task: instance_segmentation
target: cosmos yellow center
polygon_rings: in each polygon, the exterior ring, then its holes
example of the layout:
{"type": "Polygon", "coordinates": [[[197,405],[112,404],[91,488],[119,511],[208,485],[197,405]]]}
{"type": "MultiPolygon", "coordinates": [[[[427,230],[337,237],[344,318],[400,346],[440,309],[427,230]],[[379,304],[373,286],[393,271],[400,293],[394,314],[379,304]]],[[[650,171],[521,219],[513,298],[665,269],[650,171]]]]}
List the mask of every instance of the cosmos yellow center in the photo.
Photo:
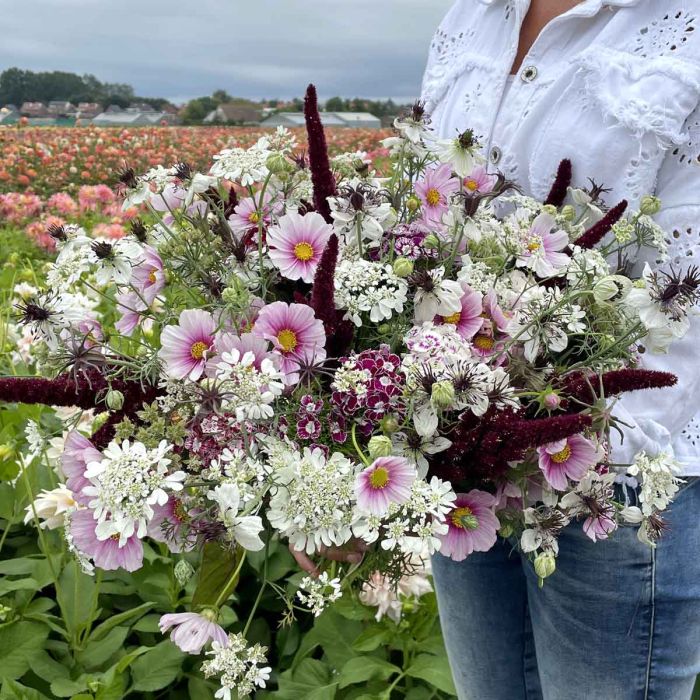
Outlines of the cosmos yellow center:
{"type": "Polygon", "coordinates": [[[426,198],[427,203],[431,206],[437,206],[441,200],[441,196],[438,190],[434,188],[432,188],[427,191],[426,198]]]}
{"type": "Polygon", "coordinates": [[[552,461],[557,464],[561,464],[565,462],[570,458],[571,454],[571,447],[567,444],[561,451],[553,454],[551,456],[552,461]]]}
{"type": "Polygon", "coordinates": [[[278,333],[277,340],[284,352],[291,352],[298,346],[298,341],[296,333],[290,329],[283,329],[278,333]]]}
{"type": "Polygon", "coordinates": [[[389,473],[387,469],[383,467],[377,467],[372,473],[369,478],[370,485],[376,489],[381,489],[387,486],[389,482],[389,473]]]}
{"type": "Polygon", "coordinates": [[[204,355],[208,348],[208,347],[205,343],[201,341],[196,341],[191,347],[190,353],[193,359],[200,360],[204,355]]]}
{"type": "Polygon", "coordinates": [[[148,278],[151,283],[154,284],[156,283],[157,279],[155,270],[152,270],[149,274],[148,278]]]}
{"type": "Polygon", "coordinates": [[[305,242],[301,242],[294,246],[294,254],[297,259],[304,262],[310,260],[313,256],[314,252],[313,248],[309,243],[305,242]]]}
{"type": "Polygon", "coordinates": [[[532,253],[537,252],[541,247],[541,242],[537,239],[531,239],[527,246],[527,250],[532,253]]]}
{"type": "Polygon", "coordinates": [[[110,536],[110,539],[114,541],[119,541],[120,537],[120,535],[119,533],[115,533],[110,536]]]}
{"type": "Polygon", "coordinates": [[[474,346],[478,349],[484,351],[489,351],[493,349],[495,344],[494,340],[491,336],[485,335],[477,335],[473,341],[474,346]]]}
{"type": "Polygon", "coordinates": [[[473,530],[478,528],[478,521],[472,510],[466,506],[455,508],[450,515],[451,522],[457,528],[469,530],[473,530]]]}
{"type": "Polygon", "coordinates": [[[177,520],[181,522],[187,518],[187,511],[181,501],[177,499],[174,509],[174,515],[177,520]]]}
{"type": "Polygon", "coordinates": [[[473,192],[477,191],[479,186],[477,181],[476,180],[472,178],[468,178],[465,182],[465,186],[468,191],[473,192]]]}
{"type": "Polygon", "coordinates": [[[253,212],[249,215],[249,221],[254,224],[255,224],[259,223],[261,219],[260,214],[257,211],[253,212]]]}
{"type": "Polygon", "coordinates": [[[443,318],[444,323],[457,325],[461,318],[461,312],[457,312],[443,318]]]}

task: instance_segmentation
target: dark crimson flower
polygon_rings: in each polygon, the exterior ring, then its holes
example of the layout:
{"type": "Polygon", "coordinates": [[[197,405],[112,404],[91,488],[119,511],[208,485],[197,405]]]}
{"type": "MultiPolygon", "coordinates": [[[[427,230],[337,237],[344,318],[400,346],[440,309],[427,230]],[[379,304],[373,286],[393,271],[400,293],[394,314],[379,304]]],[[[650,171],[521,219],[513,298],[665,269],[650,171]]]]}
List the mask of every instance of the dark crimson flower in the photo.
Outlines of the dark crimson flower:
{"type": "Polygon", "coordinates": [[[591,227],[575,241],[575,245],[585,249],[590,249],[596,246],[611,230],[614,224],[618,222],[626,211],[628,204],[627,200],[623,200],[614,207],[599,221],[591,227]]]}
{"type": "Polygon", "coordinates": [[[552,205],[556,207],[561,207],[565,201],[572,178],[572,162],[568,159],[564,159],[559,164],[555,180],[544,205],[552,205]]]}

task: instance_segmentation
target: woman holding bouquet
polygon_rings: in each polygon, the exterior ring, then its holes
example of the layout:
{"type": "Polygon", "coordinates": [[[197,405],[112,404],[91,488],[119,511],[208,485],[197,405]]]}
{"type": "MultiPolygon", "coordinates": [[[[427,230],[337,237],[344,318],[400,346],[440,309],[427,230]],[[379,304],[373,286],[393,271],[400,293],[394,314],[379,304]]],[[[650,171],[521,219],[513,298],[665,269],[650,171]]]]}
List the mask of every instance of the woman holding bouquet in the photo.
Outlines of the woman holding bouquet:
{"type": "MultiPolygon", "coordinates": [[[[578,198],[601,198],[611,205],[625,198],[637,210],[644,195],[656,194],[662,205],[647,197],[647,206],[669,234],[670,264],[681,271],[700,262],[700,3],[696,0],[531,0],[457,0],[434,36],[422,93],[435,130],[442,139],[455,139],[468,128],[481,140],[490,164],[536,198],[544,199],[560,159],[571,159],[578,198]]],[[[656,394],[636,392],[614,406],[613,413],[626,427],[624,441],[613,432],[612,459],[617,464],[630,464],[641,449],[650,454],[672,451],[685,468],[685,482],[668,513],[668,531],[655,549],[637,540],[635,528],[621,528],[609,541],[595,545],[579,527],[569,526],[561,534],[557,571],[541,589],[532,562],[504,539],[487,553],[475,553],[459,563],[437,554],[433,564],[445,638],[460,698],[476,700],[583,700],[590,697],[605,700],[689,700],[700,666],[700,448],[698,324],[694,321],[688,334],[665,355],[644,357],[644,367],[672,372],[680,378],[675,388],[656,394]]],[[[653,263],[653,253],[642,254],[629,264],[653,263]]]]}

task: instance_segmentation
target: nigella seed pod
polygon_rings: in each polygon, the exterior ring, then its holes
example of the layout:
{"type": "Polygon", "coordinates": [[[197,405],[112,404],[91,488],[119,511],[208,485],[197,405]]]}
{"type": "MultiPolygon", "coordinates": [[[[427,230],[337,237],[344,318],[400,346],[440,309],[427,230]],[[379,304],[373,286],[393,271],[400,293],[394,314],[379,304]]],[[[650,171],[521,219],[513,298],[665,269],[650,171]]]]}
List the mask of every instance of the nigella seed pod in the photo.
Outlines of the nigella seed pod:
{"type": "Polygon", "coordinates": [[[374,436],[369,440],[368,449],[370,458],[374,459],[381,457],[390,456],[392,453],[393,446],[390,438],[385,436],[374,436]]]}
{"type": "Polygon", "coordinates": [[[108,408],[112,410],[122,410],[124,403],[124,395],[121,391],[115,390],[111,389],[107,393],[105,402],[108,408]]]}
{"type": "Polygon", "coordinates": [[[63,225],[51,224],[47,229],[46,233],[52,238],[56,241],[64,242],[68,239],[65,229],[63,225]]]}
{"type": "Polygon", "coordinates": [[[98,258],[102,260],[106,260],[110,259],[114,257],[114,249],[112,245],[106,242],[102,241],[95,241],[91,246],[92,250],[98,258]]]}
{"type": "Polygon", "coordinates": [[[535,572],[540,580],[540,582],[552,575],[556,569],[556,560],[554,555],[550,552],[540,554],[535,558],[534,565],[535,572]]]}

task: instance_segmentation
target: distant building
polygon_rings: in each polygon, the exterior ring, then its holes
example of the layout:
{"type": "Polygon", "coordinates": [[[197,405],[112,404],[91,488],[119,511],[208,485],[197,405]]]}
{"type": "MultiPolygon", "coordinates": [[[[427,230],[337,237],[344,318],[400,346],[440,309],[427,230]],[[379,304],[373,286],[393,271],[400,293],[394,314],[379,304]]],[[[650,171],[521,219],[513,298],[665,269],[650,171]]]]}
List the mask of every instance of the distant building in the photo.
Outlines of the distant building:
{"type": "Polygon", "coordinates": [[[77,107],[76,117],[82,119],[91,119],[93,118],[102,112],[102,108],[99,103],[89,102],[80,102],[77,107]]]}
{"type": "Polygon", "coordinates": [[[118,112],[112,112],[106,111],[93,118],[90,123],[95,126],[150,126],[166,124],[171,125],[179,123],[179,118],[175,115],[166,112],[152,111],[137,111],[125,110],[118,112]]]}
{"type": "Polygon", "coordinates": [[[0,109],[0,125],[16,124],[20,117],[19,110],[13,105],[6,105],[0,109]]]}
{"type": "MultiPolygon", "coordinates": [[[[322,125],[330,127],[381,128],[381,120],[370,113],[362,112],[321,112],[320,114],[322,125]]],[[[260,126],[269,127],[275,127],[280,126],[293,127],[304,126],[304,116],[302,112],[279,112],[261,122],[260,126]]]]}
{"type": "Polygon", "coordinates": [[[126,109],[127,112],[152,112],[156,111],[150,104],[146,103],[131,103],[126,109]]]}
{"type": "Polygon", "coordinates": [[[257,106],[253,104],[239,103],[227,103],[220,105],[206,116],[203,121],[205,123],[228,123],[244,125],[257,125],[261,122],[262,116],[262,110],[257,106]]]}
{"type": "Polygon", "coordinates": [[[124,111],[122,107],[113,103],[106,108],[105,112],[108,113],[120,113],[124,111]]]}
{"type": "Polygon", "coordinates": [[[20,108],[20,112],[21,116],[32,117],[46,117],[50,116],[47,108],[42,102],[24,102],[20,108]]]}
{"type": "Polygon", "coordinates": [[[68,101],[63,101],[56,100],[48,102],[47,110],[49,115],[53,117],[65,117],[74,116],[78,110],[77,107],[68,101]]]}

